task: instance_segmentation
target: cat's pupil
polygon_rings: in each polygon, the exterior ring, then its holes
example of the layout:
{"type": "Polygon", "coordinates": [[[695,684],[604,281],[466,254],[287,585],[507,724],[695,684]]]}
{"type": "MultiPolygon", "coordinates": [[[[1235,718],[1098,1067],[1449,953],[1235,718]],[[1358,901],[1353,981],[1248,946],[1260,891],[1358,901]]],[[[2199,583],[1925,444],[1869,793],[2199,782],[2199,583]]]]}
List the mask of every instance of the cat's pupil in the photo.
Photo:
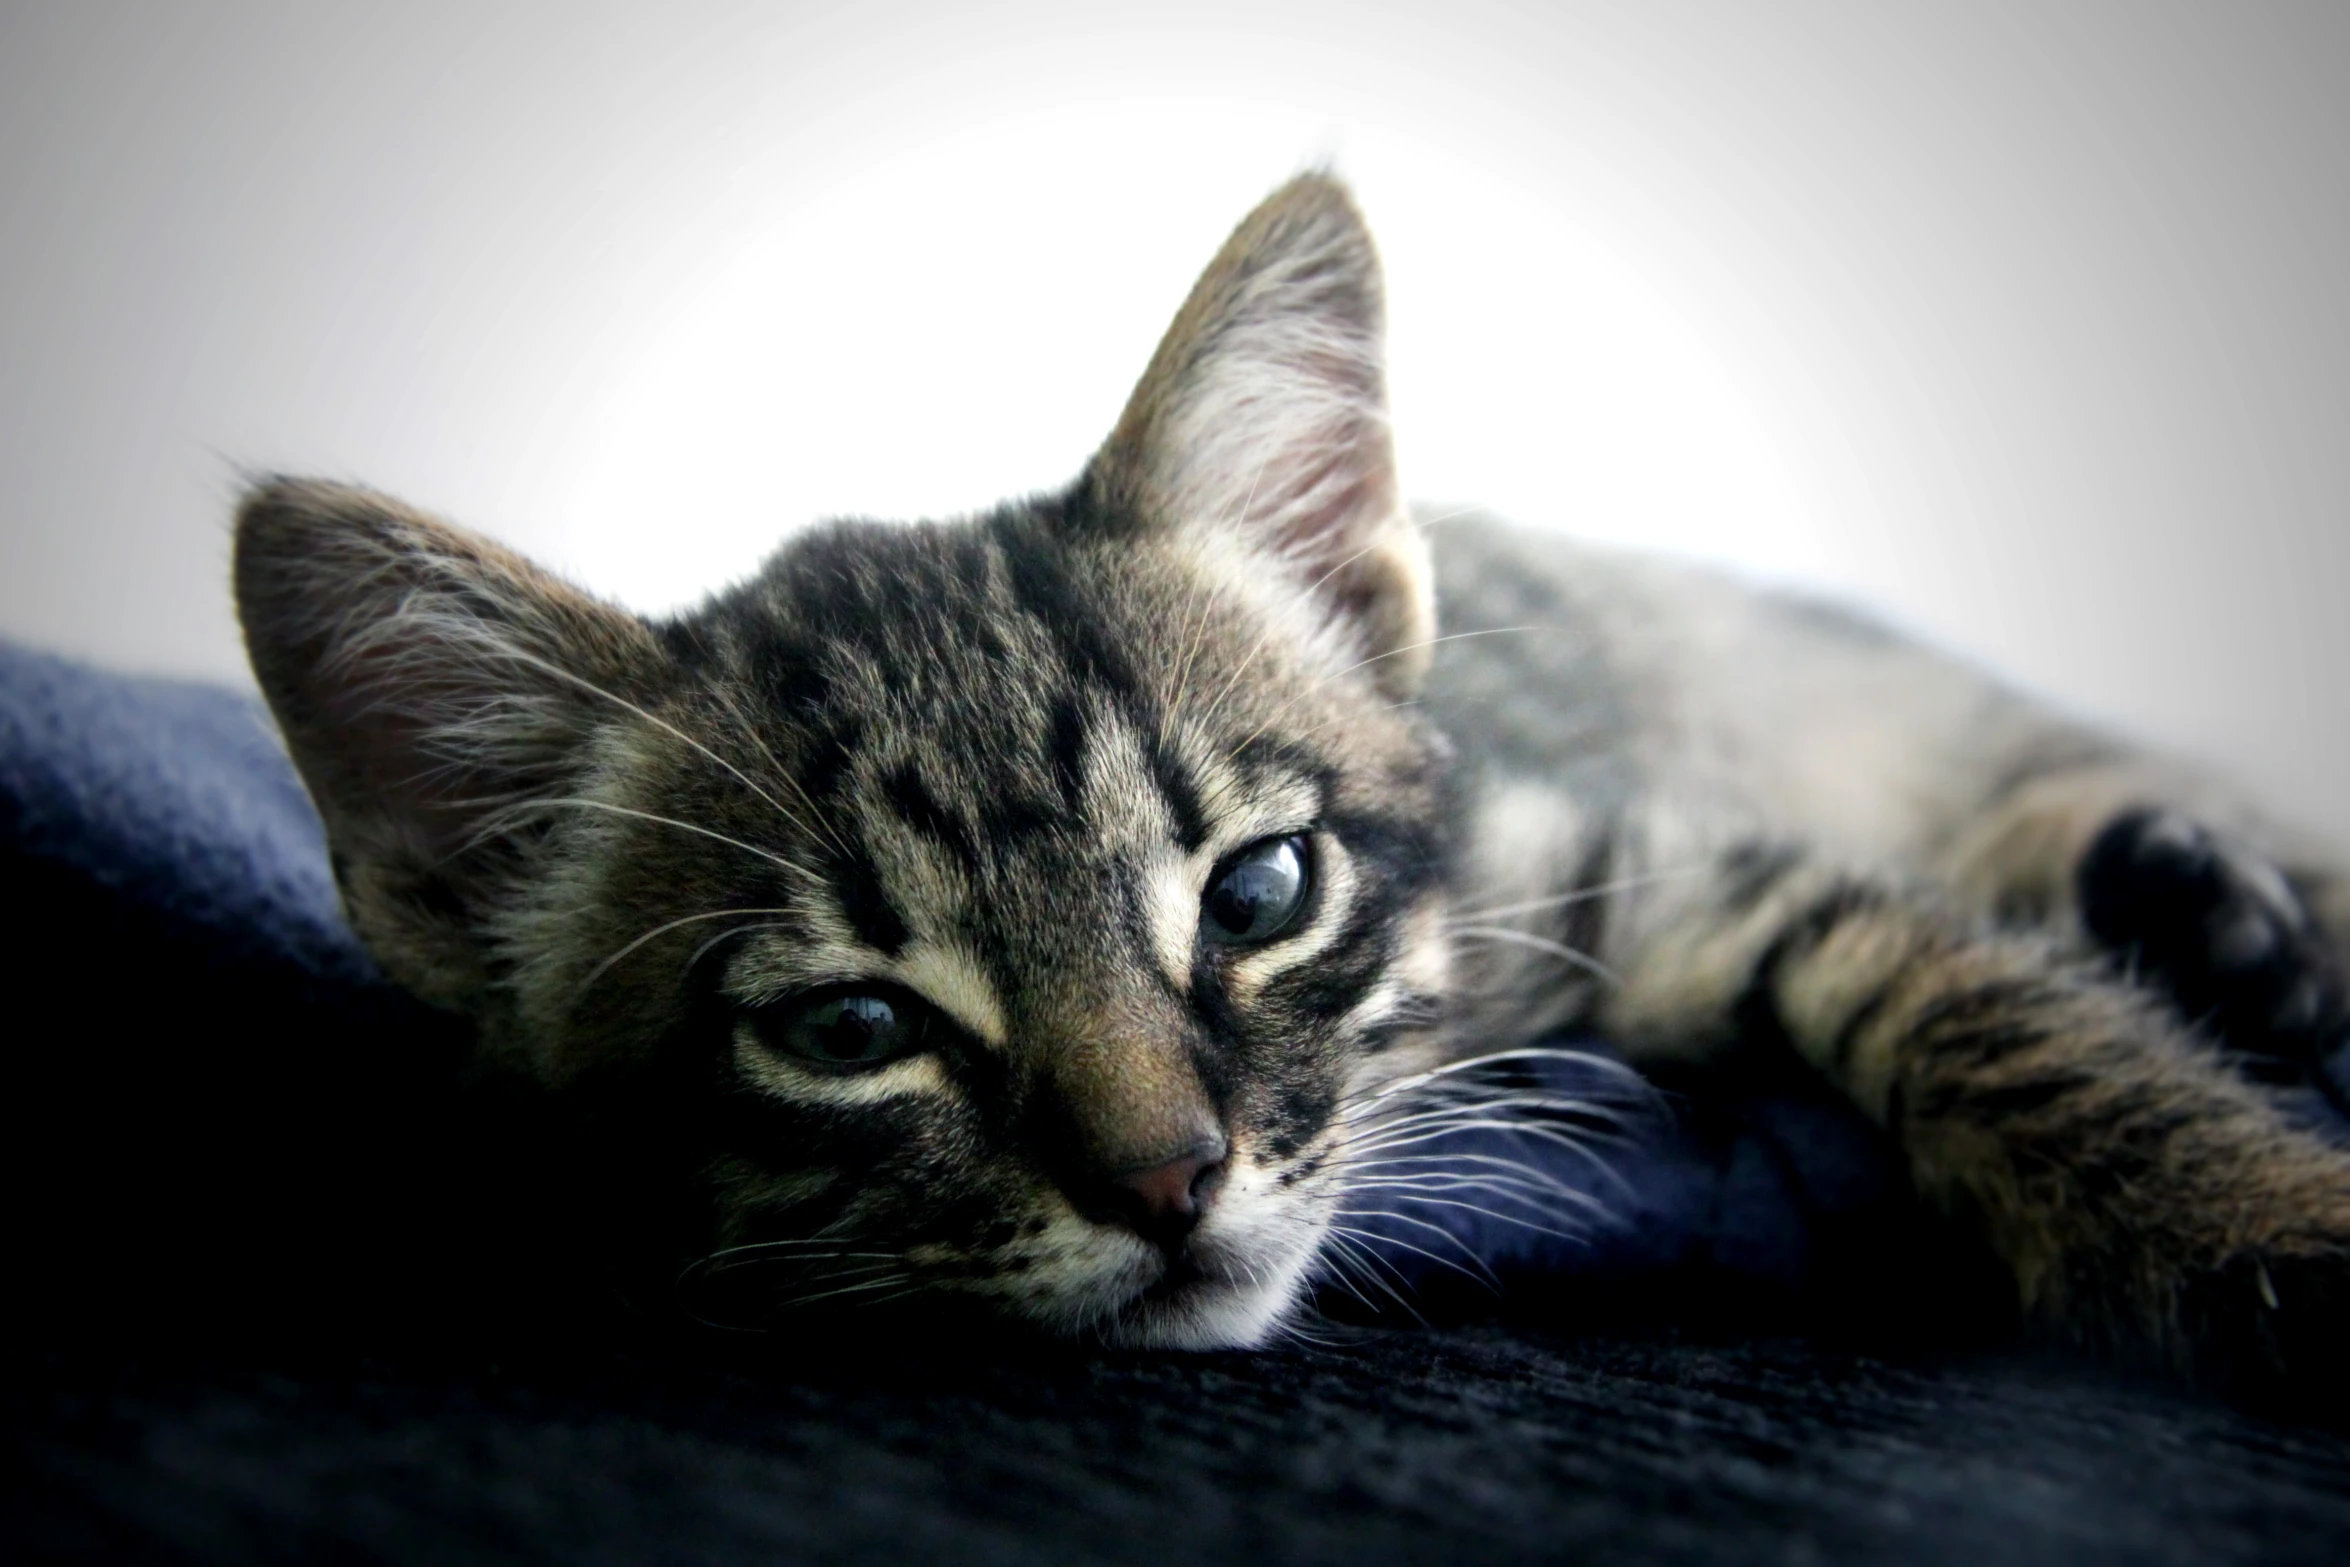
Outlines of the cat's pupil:
{"type": "Polygon", "coordinates": [[[1288,926],[1303,902],[1307,883],[1303,839],[1291,836],[1267,840],[1245,849],[1222,868],[1205,898],[1203,932],[1210,940],[1229,945],[1265,941],[1288,926]]]}
{"type": "Polygon", "coordinates": [[[814,1060],[835,1063],[878,1062],[911,1049],[918,1027],[908,1008],[878,994],[849,994],[835,996],[800,1007],[785,1031],[784,1044],[796,1053],[814,1060]]]}

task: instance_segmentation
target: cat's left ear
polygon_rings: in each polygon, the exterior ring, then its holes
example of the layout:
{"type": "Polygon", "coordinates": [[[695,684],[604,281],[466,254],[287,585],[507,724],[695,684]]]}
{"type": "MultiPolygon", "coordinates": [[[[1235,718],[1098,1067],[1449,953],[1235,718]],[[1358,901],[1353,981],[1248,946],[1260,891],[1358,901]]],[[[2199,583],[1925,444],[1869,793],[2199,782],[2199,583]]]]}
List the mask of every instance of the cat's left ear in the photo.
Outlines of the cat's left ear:
{"type": "Polygon", "coordinates": [[[238,514],[234,573],[238,606],[255,672],[324,823],[351,923],[392,976],[427,1001],[467,1010],[483,1004],[495,965],[496,929],[520,890],[538,880],[548,818],[530,805],[572,796],[591,770],[598,730],[659,701],[671,666],[648,624],[559,580],[500,546],[364,489],[280,478],[251,491],[238,514]]]}
{"type": "Polygon", "coordinates": [[[1385,400],[1382,286],[1377,258],[1365,225],[1344,186],[1330,175],[1309,172],[1276,190],[1240,225],[1194,287],[1089,473],[1103,504],[1147,527],[1227,531],[1279,563],[1352,629],[1381,686],[1401,698],[1414,693],[1427,667],[1435,614],[1428,551],[1399,494],[1385,400]]]}

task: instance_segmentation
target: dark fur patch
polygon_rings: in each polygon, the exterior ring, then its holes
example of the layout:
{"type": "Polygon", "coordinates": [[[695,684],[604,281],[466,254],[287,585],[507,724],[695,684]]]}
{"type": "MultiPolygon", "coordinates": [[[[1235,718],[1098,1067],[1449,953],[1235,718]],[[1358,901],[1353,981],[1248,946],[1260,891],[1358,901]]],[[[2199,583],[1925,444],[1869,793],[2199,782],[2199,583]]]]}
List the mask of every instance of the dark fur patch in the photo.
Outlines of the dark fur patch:
{"type": "Polygon", "coordinates": [[[981,859],[978,844],[960,812],[949,808],[936,799],[917,766],[906,762],[892,769],[882,780],[883,795],[904,823],[951,851],[966,865],[976,866],[981,859]]]}
{"type": "Polygon", "coordinates": [[[833,883],[843,909],[861,941],[888,956],[897,956],[911,936],[906,921],[883,892],[879,872],[862,844],[851,838],[846,847],[847,853],[837,857],[833,883]]]}

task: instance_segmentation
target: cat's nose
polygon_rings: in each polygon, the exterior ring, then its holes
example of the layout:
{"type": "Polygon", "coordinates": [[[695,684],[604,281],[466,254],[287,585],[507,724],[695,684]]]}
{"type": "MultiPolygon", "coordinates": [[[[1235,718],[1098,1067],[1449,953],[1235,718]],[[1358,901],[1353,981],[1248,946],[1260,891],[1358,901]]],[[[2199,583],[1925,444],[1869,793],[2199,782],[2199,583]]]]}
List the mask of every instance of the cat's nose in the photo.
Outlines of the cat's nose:
{"type": "Polygon", "coordinates": [[[1113,1177],[1119,1192],[1122,1217],[1146,1239],[1169,1249],[1182,1241],[1197,1224],[1221,1182],[1227,1150],[1223,1137],[1201,1142],[1174,1158],[1113,1177]]]}

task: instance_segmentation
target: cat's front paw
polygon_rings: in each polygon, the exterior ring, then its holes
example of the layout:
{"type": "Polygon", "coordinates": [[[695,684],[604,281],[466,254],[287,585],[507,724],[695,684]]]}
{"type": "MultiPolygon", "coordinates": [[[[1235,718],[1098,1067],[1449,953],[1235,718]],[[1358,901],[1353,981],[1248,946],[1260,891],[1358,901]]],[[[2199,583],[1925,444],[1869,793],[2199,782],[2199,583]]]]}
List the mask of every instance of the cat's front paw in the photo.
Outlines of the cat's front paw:
{"type": "Polygon", "coordinates": [[[2259,1075],[2287,1081],[2311,1076],[2345,1107],[2350,1107],[2350,997],[2346,997],[2341,959],[2283,875],[2263,857],[2222,840],[2176,810],[2145,809],[2120,815],[2093,840],[2076,870],[2079,906],[2089,932],[2140,976],[2164,987],[2187,1018],[2218,1035],[2259,1075]]]}

